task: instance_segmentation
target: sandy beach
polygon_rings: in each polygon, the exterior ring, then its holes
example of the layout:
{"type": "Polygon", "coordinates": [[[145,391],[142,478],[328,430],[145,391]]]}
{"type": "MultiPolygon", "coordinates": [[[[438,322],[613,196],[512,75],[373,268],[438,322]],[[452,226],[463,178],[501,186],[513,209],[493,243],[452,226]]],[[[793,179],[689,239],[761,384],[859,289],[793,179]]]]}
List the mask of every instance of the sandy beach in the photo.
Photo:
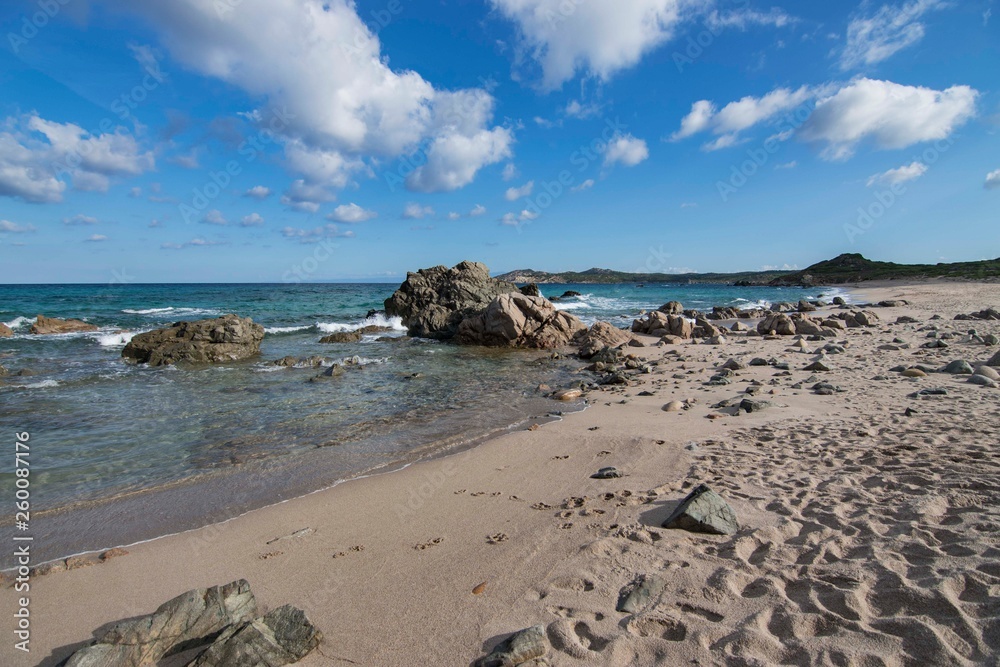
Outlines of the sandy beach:
{"type": "MultiPolygon", "coordinates": [[[[995,434],[1000,426],[999,390],[967,383],[968,375],[937,374],[911,379],[889,369],[918,364],[939,367],[959,358],[982,365],[998,348],[962,340],[968,330],[1000,335],[1000,322],[954,321],[955,315],[1000,306],[1000,284],[927,282],[914,284],[865,284],[853,292],[855,301],[908,300],[908,306],[875,309],[880,325],[843,331],[844,352],[825,356],[828,372],[804,371],[826,341],[795,348],[793,336],[775,340],[732,334],[724,345],[661,345],[650,335],[626,351],[656,365],[632,385],[587,392],[589,407],[560,421],[505,435],[461,454],[417,464],[398,472],[358,480],[195,531],[127,547],[128,554],[30,579],[31,653],[13,651],[9,635],[0,653],[5,665],[57,665],[107,623],[145,614],[189,589],[247,579],[265,610],[290,603],[304,610],[326,639],[301,665],[468,665],[516,630],[544,624],[551,646],[543,665],[984,665],[1000,661],[1000,481],[995,434]],[[730,503],[742,528],[733,536],[714,536],[660,528],[678,502],[698,483],[706,483],[730,503]],[[637,615],[615,611],[620,591],[642,574],[665,579],[662,593],[637,615]],[[715,406],[751,388],[772,406],[753,415],[715,406]],[[720,365],[733,358],[743,362],[727,386],[706,386],[720,365]],[[947,348],[925,349],[927,324],[955,334],[947,348]],[[754,357],[788,362],[790,371],[748,364],[754,357]],[[590,475],[612,465],[626,476],[602,481],[590,475]],[[820,396],[809,388],[826,381],[843,391],[820,396]],[[669,401],[686,401],[686,410],[670,413],[661,409],[669,401]],[[926,388],[946,388],[948,394],[910,398],[926,388]],[[917,322],[894,324],[903,315],[917,322]]],[[[11,610],[20,596],[8,583],[0,593],[0,605],[11,610]]]]}

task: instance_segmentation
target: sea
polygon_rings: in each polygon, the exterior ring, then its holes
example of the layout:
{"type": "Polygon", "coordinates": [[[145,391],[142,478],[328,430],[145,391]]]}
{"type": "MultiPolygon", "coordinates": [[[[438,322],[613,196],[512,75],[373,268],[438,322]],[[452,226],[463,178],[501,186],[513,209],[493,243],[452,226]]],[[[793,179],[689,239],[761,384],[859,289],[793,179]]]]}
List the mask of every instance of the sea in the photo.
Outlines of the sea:
{"type": "MultiPolygon", "coordinates": [[[[0,427],[6,452],[0,455],[0,487],[4,498],[15,498],[15,433],[29,432],[31,524],[35,562],[126,545],[223,521],[264,506],[300,496],[361,476],[390,472],[422,459],[454,453],[531,422],[552,420],[586,405],[556,403],[537,392],[538,385],[567,386],[581,380],[583,362],[541,351],[487,350],[407,337],[401,322],[378,312],[396,284],[315,284],[7,285],[0,287],[0,319],[14,331],[14,337],[0,339],[0,363],[9,373],[0,379],[0,427]],[[249,317],[266,328],[260,356],[243,362],[206,366],[144,367],[123,362],[121,351],[132,336],[180,321],[210,318],[230,312],[249,317]],[[28,333],[36,315],[84,320],[99,327],[97,332],[39,336],[28,333]],[[272,362],[287,356],[324,356],[327,365],[351,357],[356,362],[340,377],[317,379],[323,367],[278,367],[272,362]],[[320,344],[324,334],[357,330],[373,324],[388,330],[349,344],[320,344]]],[[[543,295],[589,324],[601,319],[625,328],[642,312],[676,299],[687,308],[710,310],[714,305],[746,307],[840,294],[831,288],[734,287],[722,285],[559,285],[541,285],[543,295]]],[[[0,540],[15,530],[13,510],[0,515],[0,540]]],[[[0,569],[13,566],[13,556],[0,556],[0,569]]]]}

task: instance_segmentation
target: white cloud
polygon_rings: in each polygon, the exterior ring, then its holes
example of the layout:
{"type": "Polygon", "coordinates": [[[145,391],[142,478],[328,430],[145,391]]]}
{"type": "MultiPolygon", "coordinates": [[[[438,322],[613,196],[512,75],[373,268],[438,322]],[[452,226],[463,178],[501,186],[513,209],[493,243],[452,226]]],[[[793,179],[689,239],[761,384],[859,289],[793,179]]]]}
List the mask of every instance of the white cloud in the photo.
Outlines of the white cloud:
{"type": "Polygon", "coordinates": [[[991,190],[996,189],[1000,189],[1000,169],[992,172],[987,175],[984,186],[987,189],[991,190]]]}
{"type": "Polygon", "coordinates": [[[573,99],[566,107],[564,111],[565,115],[573,118],[584,119],[598,115],[601,111],[600,105],[593,103],[585,104],[573,99]]]}
{"type": "Polygon", "coordinates": [[[818,101],[815,110],[800,131],[800,137],[808,141],[822,142],[829,144],[822,154],[825,159],[845,159],[851,156],[859,143],[870,139],[881,149],[900,149],[922,142],[944,139],[974,115],[978,92],[967,86],[954,86],[943,91],[864,78],[855,81],[833,94],[818,101]]]}
{"type": "Polygon", "coordinates": [[[216,209],[213,209],[206,212],[201,221],[202,223],[220,226],[224,226],[228,224],[228,221],[220,210],[216,209]]]}
{"type": "Polygon", "coordinates": [[[910,164],[878,174],[871,176],[866,183],[868,187],[878,184],[889,185],[889,186],[896,185],[911,181],[920,177],[928,171],[928,167],[923,162],[915,161],[910,164]]]}
{"type": "Polygon", "coordinates": [[[266,199],[268,197],[272,194],[272,190],[265,186],[259,185],[251,188],[244,193],[244,196],[255,199],[260,200],[266,199]]]}
{"type": "Polygon", "coordinates": [[[899,51],[915,44],[922,40],[925,34],[925,25],[919,21],[927,12],[947,7],[945,0],[911,0],[900,5],[883,5],[872,16],[857,16],[852,19],[847,30],[847,42],[840,56],[840,66],[843,71],[876,64],[889,58],[899,51]]]}
{"type": "Polygon", "coordinates": [[[610,141],[604,156],[604,165],[611,165],[619,163],[629,166],[635,166],[647,159],[649,155],[648,147],[645,141],[629,134],[615,138],[610,141]]]}
{"type": "Polygon", "coordinates": [[[733,28],[745,31],[751,27],[760,26],[781,28],[799,22],[796,18],[789,15],[779,8],[772,8],[766,12],[745,8],[735,10],[723,13],[716,10],[711,11],[706,18],[706,25],[713,31],[717,32],[726,29],[733,28]]]}
{"type": "Polygon", "coordinates": [[[462,215],[456,212],[450,212],[447,217],[448,217],[448,220],[455,221],[460,219],[462,215]]]}
{"type": "Polygon", "coordinates": [[[669,137],[673,141],[677,141],[708,130],[721,137],[706,146],[706,150],[715,150],[731,146],[739,143],[739,133],[760,123],[792,109],[812,99],[816,93],[807,86],[803,86],[796,90],[785,88],[776,89],[760,97],[747,96],[718,110],[713,102],[706,100],[697,101],[693,104],[690,112],[681,122],[681,128],[669,137]]]}
{"type": "Polygon", "coordinates": [[[785,163],[776,164],[774,168],[777,170],[787,170],[796,168],[798,165],[798,161],[793,160],[785,163]]]}
{"type": "Polygon", "coordinates": [[[161,249],[169,249],[178,250],[196,247],[207,247],[221,245],[225,245],[227,242],[219,241],[211,241],[198,237],[200,238],[195,238],[190,241],[178,244],[176,243],[164,243],[161,245],[161,249]]]}
{"type": "Polygon", "coordinates": [[[194,170],[200,168],[197,149],[193,149],[189,153],[175,156],[168,159],[170,163],[182,168],[194,170]]]}
{"type": "Polygon", "coordinates": [[[708,4],[700,1],[682,0],[618,0],[614,2],[568,0],[491,0],[493,5],[506,17],[517,24],[519,31],[519,50],[539,63],[542,69],[542,87],[553,90],[582,71],[606,81],[618,71],[635,65],[644,55],[671,38],[688,7],[708,4]]]}
{"type": "Polygon", "coordinates": [[[139,198],[142,194],[142,189],[139,187],[132,187],[129,191],[129,196],[133,198],[139,198]]]}
{"type": "Polygon", "coordinates": [[[254,212],[242,218],[240,224],[243,227],[253,227],[262,226],[266,220],[258,213],[254,212]]]}
{"type": "Polygon", "coordinates": [[[539,213],[525,209],[520,212],[520,214],[508,213],[503,216],[500,221],[501,225],[507,226],[518,227],[527,222],[531,222],[539,217],[539,213]]]}
{"type": "Polygon", "coordinates": [[[64,218],[62,222],[66,225],[76,226],[95,225],[99,224],[99,220],[95,217],[79,214],[70,218],[64,218]]]}
{"type": "Polygon", "coordinates": [[[487,213],[487,209],[482,205],[477,204],[469,213],[469,217],[478,217],[483,215],[487,213]]]}
{"type": "Polygon", "coordinates": [[[0,219],[0,232],[13,233],[29,233],[35,231],[35,227],[31,225],[22,225],[6,220],[0,219]]]}
{"type": "Polygon", "coordinates": [[[286,227],[281,230],[282,236],[288,239],[295,239],[302,243],[306,244],[317,243],[321,240],[327,238],[351,238],[355,236],[354,231],[347,231],[341,232],[337,226],[332,224],[318,227],[311,229],[303,229],[291,227],[286,227]]]}
{"type": "Polygon", "coordinates": [[[94,234],[84,240],[84,242],[90,242],[94,243],[107,241],[108,237],[104,235],[98,234],[94,234]]]}
{"type": "Polygon", "coordinates": [[[577,186],[571,188],[572,192],[576,193],[588,190],[594,187],[595,183],[594,179],[587,179],[577,186]]]}
{"type": "Polygon", "coordinates": [[[77,190],[107,192],[112,177],[138,175],[155,167],[153,153],[140,148],[135,138],[121,127],[107,134],[92,135],[77,125],[52,122],[35,115],[8,118],[0,124],[0,196],[16,197],[31,203],[61,202],[69,177],[77,190]]]}
{"type": "Polygon", "coordinates": [[[344,205],[339,206],[326,218],[332,221],[353,224],[367,221],[377,217],[377,212],[365,209],[354,203],[344,205]]]}
{"type": "Polygon", "coordinates": [[[505,194],[506,201],[515,201],[518,199],[529,196],[532,194],[534,187],[534,180],[528,182],[524,185],[518,188],[513,187],[508,189],[505,194]]]}
{"type": "Polygon", "coordinates": [[[281,203],[295,210],[310,213],[316,213],[319,209],[321,204],[333,201],[337,198],[323,186],[307,182],[303,179],[298,179],[292,183],[281,198],[281,203]]]}
{"type": "Polygon", "coordinates": [[[421,219],[425,217],[434,215],[434,209],[428,206],[424,207],[416,203],[408,203],[405,207],[402,216],[405,219],[421,219]]]}
{"type": "Polygon", "coordinates": [[[519,173],[514,163],[507,163],[504,168],[502,174],[502,179],[506,182],[510,181],[518,177],[519,173]]]}
{"type": "Polygon", "coordinates": [[[430,146],[426,164],[408,177],[407,186],[418,191],[453,190],[470,183],[481,168],[509,157],[513,136],[506,127],[492,127],[494,100],[486,90],[440,91],[413,70],[393,70],[376,34],[359,15],[355,3],[347,0],[241,0],[233,11],[218,11],[219,2],[211,0],[175,0],[171,2],[107,0],[124,11],[141,13],[158,33],[175,60],[204,75],[222,80],[265,102],[251,117],[275,132],[285,148],[288,167],[311,184],[340,189],[369,162],[414,154],[422,144],[430,146]]]}

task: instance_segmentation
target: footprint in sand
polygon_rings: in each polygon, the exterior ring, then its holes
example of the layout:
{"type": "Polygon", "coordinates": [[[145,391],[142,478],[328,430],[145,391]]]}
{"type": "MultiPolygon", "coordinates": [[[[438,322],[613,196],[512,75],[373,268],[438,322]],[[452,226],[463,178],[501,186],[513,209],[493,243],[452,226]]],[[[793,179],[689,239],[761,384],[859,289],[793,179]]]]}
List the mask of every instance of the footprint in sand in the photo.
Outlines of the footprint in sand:
{"type": "Polygon", "coordinates": [[[413,547],[416,550],[424,550],[440,545],[444,540],[443,536],[432,540],[426,543],[418,544],[413,547]]]}
{"type": "Polygon", "coordinates": [[[493,545],[499,544],[508,540],[510,538],[504,533],[500,532],[494,534],[487,537],[487,543],[493,545]]]}

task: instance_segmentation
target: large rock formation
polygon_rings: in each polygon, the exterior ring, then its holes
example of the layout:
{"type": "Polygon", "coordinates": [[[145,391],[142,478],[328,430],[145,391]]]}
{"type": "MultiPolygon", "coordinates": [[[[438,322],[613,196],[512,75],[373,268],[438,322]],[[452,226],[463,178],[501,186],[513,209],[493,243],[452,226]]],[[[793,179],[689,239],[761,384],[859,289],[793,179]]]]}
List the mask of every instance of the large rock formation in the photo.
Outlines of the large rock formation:
{"type": "Polygon", "coordinates": [[[693,338],[694,326],[685,316],[666,314],[660,311],[654,311],[647,314],[646,318],[634,320],[631,328],[633,332],[658,336],[675,336],[686,339],[693,338]]]}
{"type": "Polygon", "coordinates": [[[596,322],[583,336],[579,342],[579,356],[584,359],[589,359],[606,347],[617,348],[629,343],[633,338],[630,334],[606,322],[596,322]]]}
{"type": "Polygon", "coordinates": [[[421,270],[416,273],[408,273],[406,280],[385,303],[386,315],[401,317],[411,336],[440,339],[454,338],[462,321],[479,314],[499,295],[519,292],[514,284],[491,278],[487,267],[481,263],[463,262],[451,269],[441,266],[421,270]]]}
{"type": "Polygon", "coordinates": [[[4,338],[13,336],[13,332],[5,323],[0,323],[0,338],[4,338]]]}
{"type": "Polygon", "coordinates": [[[257,603],[247,580],[240,580],[226,585],[189,591],[163,604],[152,614],[119,622],[97,637],[95,643],[76,652],[65,662],[65,667],[143,667],[156,664],[169,653],[206,644],[229,626],[248,622],[257,615],[257,603]]]}
{"type": "Polygon", "coordinates": [[[30,328],[30,333],[40,335],[98,331],[98,327],[80,320],[72,319],[62,320],[64,319],[50,318],[39,314],[34,325],[30,328]]]}
{"type": "Polygon", "coordinates": [[[765,335],[772,333],[779,335],[795,335],[797,330],[795,323],[788,315],[777,313],[772,313],[764,318],[758,325],[757,329],[758,333],[765,335]]]}
{"type": "Polygon", "coordinates": [[[510,347],[548,349],[564,346],[586,330],[586,326],[577,318],[563,311],[557,310],[552,303],[541,297],[530,297],[516,292],[495,297],[482,313],[469,317],[461,322],[456,337],[458,343],[496,347],[510,347]]]}
{"type": "Polygon", "coordinates": [[[140,334],[132,338],[122,352],[123,358],[139,363],[147,363],[152,366],[168,365],[182,361],[209,363],[236,361],[254,356],[260,352],[260,345],[264,337],[264,328],[249,319],[230,314],[214,319],[175,323],[171,327],[140,334]]]}

